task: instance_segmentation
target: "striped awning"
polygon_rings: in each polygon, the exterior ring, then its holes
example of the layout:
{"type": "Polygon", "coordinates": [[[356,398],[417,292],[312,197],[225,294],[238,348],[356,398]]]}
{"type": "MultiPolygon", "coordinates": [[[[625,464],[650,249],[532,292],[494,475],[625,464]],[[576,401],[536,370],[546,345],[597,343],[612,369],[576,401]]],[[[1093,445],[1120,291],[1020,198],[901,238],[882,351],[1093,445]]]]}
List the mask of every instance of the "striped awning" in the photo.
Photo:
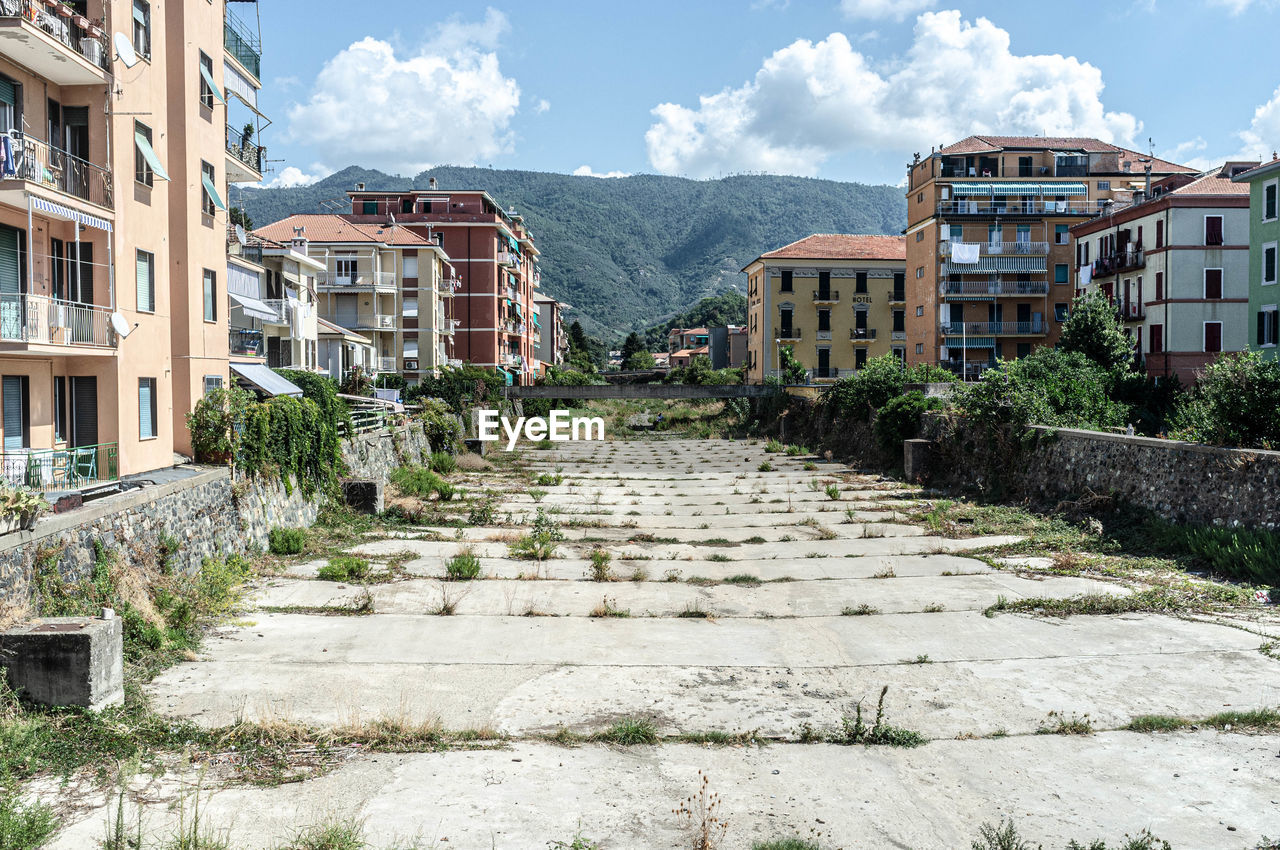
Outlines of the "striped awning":
{"type": "Polygon", "coordinates": [[[993,194],[999,196],[1038,196],[1042,194],[1043,184],[1019,182],[1017,183],[997,183],[993,184],[993,194]]]}
{"type": "Polygon", "coordinates": [[[974,349],[995,349],[995,341],[994,337],[974,337],[952,336],[945,336],[944,340],[949,349],[953,349],[960,350],[965,348],[974,349]]]}
{"type": "Polygon", "coordinates": [[[1041,194],[1045,196],[1083,196],[1088,194],[1088,188],[1085,184],[1077,183],[1046,183],[1042,185],[1042,190],[1041,194]]]}
{"type": "Polygon", "coordinates": [[[110,222],[102,218],[78,211],[57,203],[29,194],[32,210],[52,215],[84,225],[109,232],[113,230],[110,222]]]}
{"type": "Polygon", "coordinates": [[[1047,272],[1047,259],[1042,256],[991,256],[981,256],[977,263],[963,264],[944,262],[942,270],[944,275],[955,274],[969,274],[1014,272],[1043,273],[1047,272]]]}
{"type": "Polygon", "coordinates": [[[952,186],[954,196],[958,197],[977,196],[991,196],[992,192],[992,183],[957,183],[952,186]]]}

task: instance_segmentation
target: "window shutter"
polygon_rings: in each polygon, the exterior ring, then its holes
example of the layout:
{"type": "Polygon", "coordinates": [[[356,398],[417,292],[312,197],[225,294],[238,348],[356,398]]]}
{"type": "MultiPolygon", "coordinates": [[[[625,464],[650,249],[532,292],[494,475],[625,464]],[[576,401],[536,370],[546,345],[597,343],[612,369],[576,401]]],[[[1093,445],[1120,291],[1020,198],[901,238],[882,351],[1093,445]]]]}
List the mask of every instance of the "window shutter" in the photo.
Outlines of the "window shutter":
{"type": "Polygon", "coordinates": [[[1280,341],[1280,311],[1274,310],[1268,312],[1268,318],[1270,326],[1268,338],[1270,343],[1275,344],[1280,341]]]}
{"type": "Polygon", "coordinates": [[[25,444],[23,429],[23,416],[25,405],[21,376],[4,376],[1,393],[3,402],[3,444],[5,452],[24,448],[25,444]]]}
{"type": "Polygon", "coordinates": [[[13,82],[7,79],[0,78],[0,103],[6,104],[11,107],[16,107],[16,87],[13,82]]]}
{"type": "Polygon", "coordinates": [[[1263,282],[1272,282],[1276,280],[1276,273],[1277,247],[1270,247],[1263,250],[1263,282]]]}
{"type": "Polygon", "coordinates": [[[98,420],[97,409],[96,377],[72,376],[71,381],[71,391],[73,410],[73,430],[71,441],[74,447],[97,445],[97,425],[98,420]]]}
{"type": "Polygon", "coordinates": [[[19,231],[6,227],[0,227],[0,295],[8,296],[17,295],[20,291],[20,272],[19,231]]]}
{"type": "Polygon", "coordinates": [[[1256,330],[1256,344],[1261,345],[1266,343],[1267,317],[1267,312],[1259,311],[1257,315],[1256,330]]]}
{"type": "Polygon", "coordinates": [[[144,252],[139,252],[136,261],[136,287],[137,307],[138,311],[153,312],[154,308],[151,279],[151,267],[149,256],[144,252]]]}
{"type": "Polygon", "coordinates": [[[1156,221],[1156,247],[1159,248],[1163,247],[1164,235],[1164,221],[1156,221]]]}
{"type": "Polygon", "coordinates": [[[139,429],[141,438],[155,437],[154,424],[152,413],[152,387],[148,379],[139,379],[139,429]]]}

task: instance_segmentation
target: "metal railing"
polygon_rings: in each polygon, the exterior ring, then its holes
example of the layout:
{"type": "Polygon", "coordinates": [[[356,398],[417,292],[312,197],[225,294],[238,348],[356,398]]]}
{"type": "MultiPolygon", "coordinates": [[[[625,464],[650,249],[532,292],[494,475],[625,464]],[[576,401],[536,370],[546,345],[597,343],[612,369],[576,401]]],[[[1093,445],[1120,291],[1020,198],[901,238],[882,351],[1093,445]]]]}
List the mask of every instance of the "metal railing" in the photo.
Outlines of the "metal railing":
{"type": "Polygon", "coordinates": [[[990,201],[981,202],[972,200],[940,202],[937,207],[937,214],[952,216],[968,215],[983,216],[1038,215],[1060,214],[1090,216],[1097,212],[1096,208],[1088,203],[1076,203],[1065,201],[1034,201],[994,203],[990,201]]]}
{"type": "Polygon", "coordinates": [[[0,179],[19,179],[33,182],[107,209],[114,209],[111,171],[68,153],[28,134],[12,129],[7,134],[13,157],[12,163],[7,163],[0,173],[0,179]]]}
{"type": "Polygon", "coordinates": [[[893,290],[888,295],[888,301],[891,303],[905,303],[905,290],[893,290]]]}
{"type": "Polygon", "coordinates": [[[826,291],[818,290],[813,291],[813,300],[815,303],[826,302],[840,302],[840,295],[838,290],[828,290],[826,291]]]}
{"type": "Polygon", "coordinates": [[[1022,295],[1031,296],[1048,294],[1050,285],[1045,281],[998,281],[964,280],[962,281],[948,281],[943,284],[943,295],[1022,295]]]}
{"type": "Polygon", "coordinates": [[[229,331],[229,354],[236,356],[246,356],[259,357],[265,355],[264,333],[260,330],[232,328],[229,331]]]}
{"type": "Polygon", "coordinates": [[[392,357],[379,357],[377,362],[379,371],[387,372],[390,371],[397,371],[396,358],[392,357]]]}
{"type": "Polygon", "coordinates": [[[96,305],[61,300],[43,296],[19,293],[0,295],[0,340],[52,345],[112,348],[117,344],[116,335],[110,325],[110,310],[96,305]]]}
{"type": "Polygon", "coordinates": [[[1145,319],[1145,305],[1135,299],[1126,299],[1116,299],[1113,303],[1116,308],[1117,314],[1119,318],[1122,322],[1134,321],[1145,319]]]}
{"type": "Polygon", "coordinates": [[[60,16],[39,0],[0,0],[0,18],[20,18],[49,35],[62,44],[85,58],[100,69],[107,70],[109,54],[105,35],[94,35],[89,29],[90,24],[82,26],[76,20],[87,20],[78,15],[60,16]]]}
{"type": "Polygon", "coordinates": [[[231,12],[228,7],[224,21],[224,47],[242,66],[260,80],[261,45],[260,40],[244,22],[231,12]]]}
{"type": "Polygon", "coordinates": [[[288,299],[262,299],[262,302],[269,307],[279,316],[281,321],[288,324],[289,320],[288,307],[288,299]]]}
{"type": "Polygon", "coordinates": [[[950,257],[952,244],[976,244],[981,246],[979,254],[988,256],[1005,255],[1044,255],[1048,253],[1049,243],[1044,241],[1015,241],[1009,242],[1003,241],[993,242],[987,241],[972,243],[965,243],[957,241],[944,240],[939,243],[939,255],[945,257],[950,257]]]}
{"type": "Polygon", "coordinates": [[[242,132],[228,126],[226,148],[229,154],[238,161],[259,174],[263,173],[264,169],[266,149],[245,137],[242,132]]]}
{"type": "Polygon", "coordinates": [[[519,255],[509,251],[500,251],[497,255],[497,264],[515,267],[519,267],[519,255]]]}
{"type": "Polygon", "coordinates": [[[809,374],[810,380],[823,380],[838,379],[840,371],[838,367],[829,367],[825,369],[818,367],[814,367],[809,370],[809,374]]]}
{"type": "Polygon", "coordinates": [[[395,273],[387,272],[377,272],[357,268],[354,272],[346,270],[340,271],[332,269],[323,270],[316,273],[316,283],[321,286],[344,287],[379,286],[395,287],[395,273]]]}
{"type": "Polygon", "coordinates": [[[957,322],[943,323],[941,327],[943,333],[951,335],[987,336],[1010,335],[1042,335],[1048,332],[1044,320],[1023,322],[1013,321],[981,322],[957,322]]]}
{"type": "Polygon", "coordinates": [[[905,330],[902,331],[894,330],[891,333],[891,341],[904,341],[906,338],[906,334],[905,330]]]}
{"type": "Polygon", "coordinates": [[[118,443],[113,442],[73,448],[59,449],[16,449],[0,452],[0,473],[11,487],[21,486],[44,492],[72,491],[91,488],[119,480],[118,443]]]}
{"type": "Polygon", "coordinates": [[[1093,265],[1093,277],[1107,276],[1128,270],[1139,269],[1145,267],[1145,255],[1143,249],[1137,248],[1120,251],[1098,258],[1093,265]]]}
{"type": "Polygon", "coordinates": [[[866,341],[874,341],[877,337],[877,329],[873,328],[854,328],[850,330],[850,340],[855,342],[866,341]]]}

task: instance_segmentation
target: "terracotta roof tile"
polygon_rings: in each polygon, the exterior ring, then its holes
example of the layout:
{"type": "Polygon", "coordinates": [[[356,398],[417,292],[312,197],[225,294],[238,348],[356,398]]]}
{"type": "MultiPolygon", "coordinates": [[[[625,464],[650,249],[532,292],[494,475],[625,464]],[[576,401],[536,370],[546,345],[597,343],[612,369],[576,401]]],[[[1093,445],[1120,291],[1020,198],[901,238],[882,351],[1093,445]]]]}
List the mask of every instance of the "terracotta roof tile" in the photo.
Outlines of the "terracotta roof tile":
{"type": "Polygon", "coordinates": [[[430,241],[405,228],[386,225],[350,222],[346,216],[335,214],[297,214],[256,229],[254,233],[265,238],[285,242],[293,240],[295,227],[305,227],[303,235],[311,242],[336,242],[405,245],[431,245],[430,241]]]}
{"type": "Polygon", "coordinates": [[[1168,193],[1174,195],[1207,195],[1248,196],[1250,191],[1249,183],[1233,183],[1229,176],[1222,176],[1217,172],[1204,175],[1179,188],[1175,189],[1168,193]]]}
{"type": "Polygon", "coordinates": [[[886,235],[816,234],[797,241],[776,250],[764,253],[759,259],[826,259],[839,260],[846,259],[893,260],[906,261],[906,237],[886,235]]]}
{"type": "MultiPolygon", "coordinates": [[[[1076,151],[1094,153],[1104,153],[1113,152],[1125,154],[1136,163],[1150,161],[1154,173],[1179,173],[1194,172],[1194,169],[1102,141],[1095,138],[1079,137],[1019,136],[973,135],[938,150],[941,155],[956,155],[995,152],[1008,148],[1021,149],[1076,151]]],[[[1135,168],[1140,177],[1143,169],[1135,168]]]]}

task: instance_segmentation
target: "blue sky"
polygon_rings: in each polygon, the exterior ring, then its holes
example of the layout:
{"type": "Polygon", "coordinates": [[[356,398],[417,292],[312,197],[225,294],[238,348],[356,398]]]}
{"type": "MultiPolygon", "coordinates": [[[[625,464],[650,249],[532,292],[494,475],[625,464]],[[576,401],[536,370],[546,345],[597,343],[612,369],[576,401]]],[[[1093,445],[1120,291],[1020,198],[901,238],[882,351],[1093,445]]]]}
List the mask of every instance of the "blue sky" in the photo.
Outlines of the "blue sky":
{"type": "Polygon", "coordinates": [[[264,110],[276,122],[264,134],[277,184],[298,184],[355,163],[409,176],[432,164],[467,164],[571,173],[663,173],[699,177],[762,171],[871,182],[899,183],[911,153],[979,131],[1092,135],[1145,150],[1151,138],[1155,153],[1201,166],[1232,157],[1267,157],[1280,143],[1280,66],[1275,60],[1280,0],[1118,0],[1064,4],[1015,2],[949,3],[938,0],[659,0],[638,5],[544,0],[520,3],[428,4],[390,0],[358,4],[318,1],[299,14],[295,3],[262,2],[264,110]]]}

